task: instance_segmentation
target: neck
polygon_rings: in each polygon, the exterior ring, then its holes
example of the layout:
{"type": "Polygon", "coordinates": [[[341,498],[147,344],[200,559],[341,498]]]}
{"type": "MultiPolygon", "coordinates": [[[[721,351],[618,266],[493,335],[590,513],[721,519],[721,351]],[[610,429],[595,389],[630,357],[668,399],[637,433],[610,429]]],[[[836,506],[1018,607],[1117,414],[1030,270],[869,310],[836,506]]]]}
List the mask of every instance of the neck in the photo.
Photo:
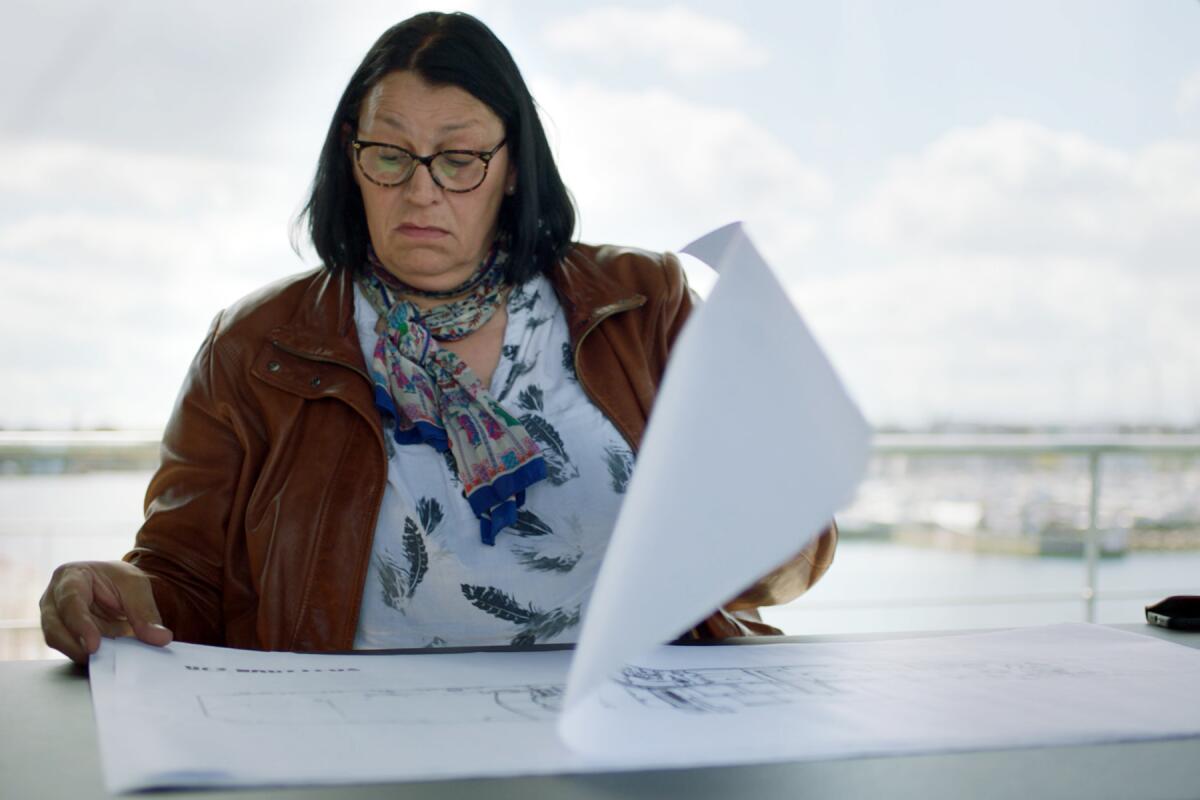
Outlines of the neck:
{"type": "Polygon", "coordinates": [[[414,286],[399,278],[382,263],[372,249],[368,249],[368,264],[378,277],[396,296],[401,297],[423,310],[452,302],[469,294],[484,282],[495,265],[499,250],[498,244],[494,242],[474,269],[459,285],[443,289],[426,289],[414,286]]]}
{"type": "Polygon", "coordinates": [[[466,296],[468,292],[461,292],[457,294],[445,297],[434,298],[426,296],[411,294],[402,290],[394,291],[395,296],[399,299],[410,303],[423,312],[438,306],[454,302],[466,296]]]}

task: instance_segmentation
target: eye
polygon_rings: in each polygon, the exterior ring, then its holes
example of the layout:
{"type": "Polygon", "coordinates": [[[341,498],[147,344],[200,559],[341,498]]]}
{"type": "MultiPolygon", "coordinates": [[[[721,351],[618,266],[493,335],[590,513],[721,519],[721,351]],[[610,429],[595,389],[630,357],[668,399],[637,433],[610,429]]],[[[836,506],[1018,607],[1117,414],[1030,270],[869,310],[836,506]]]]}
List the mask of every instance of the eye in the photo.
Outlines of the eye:
{"type": "Polygon", "coordinates": [[[381,149],[377,157],[380,163],[392,165],[406,162],[409,158],[399,151],[393,151],[381,149]]]}
{"type": "Polygon", "coordinates": [[[410,167],[412,159],[408,154],[401,150],[395,148],[375,147],[370,155],[370,164],[373,169],[383,173],[402,173],[410,167]]]}
{"type": "Polygon", "coordinates": [[[474,156],[463,154],[446,154],[442,156],[442,161],[447,167],[455,169],[462,169],[470,166],[476,160],[474,156]]]}

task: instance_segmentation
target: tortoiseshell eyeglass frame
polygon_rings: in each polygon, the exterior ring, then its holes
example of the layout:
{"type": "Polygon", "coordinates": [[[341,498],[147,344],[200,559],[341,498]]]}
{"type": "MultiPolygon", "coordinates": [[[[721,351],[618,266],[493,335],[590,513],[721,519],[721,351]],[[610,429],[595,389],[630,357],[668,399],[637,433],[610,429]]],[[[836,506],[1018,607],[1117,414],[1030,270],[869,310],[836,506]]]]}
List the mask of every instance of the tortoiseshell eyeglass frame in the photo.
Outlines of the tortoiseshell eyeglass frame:
{"type": "Polygon", "coordinates": [[[443,190],[454,193],[465,193],[476,190],[486,179],[490,162],[495,155],[506,143],[506,138],[501,140],[495,147],[488,151],[459,149],[447,150],[424,156],[418,155],[406,149],[393,144],[359,139],[355,138],[351,144],[355,151],[357,166],[367,180],[382,187],[391,187],[400,185],[410,180],[416,171],[418,164],[423,165],[428,169],[432,179],[443,190]],[[447,187],[441,183],[432,167],[433,160],[442,155],[470,155],[478,158],[484,163],[484,171],[478,183],[468,189],[455,189],[447,187]],[[398,181],[387,183],[374,179],[363,167],[361,161],[363,151],[370,147],[386,147],[403,152],[413,159],[411,168],[405,176],[398,181]]]}

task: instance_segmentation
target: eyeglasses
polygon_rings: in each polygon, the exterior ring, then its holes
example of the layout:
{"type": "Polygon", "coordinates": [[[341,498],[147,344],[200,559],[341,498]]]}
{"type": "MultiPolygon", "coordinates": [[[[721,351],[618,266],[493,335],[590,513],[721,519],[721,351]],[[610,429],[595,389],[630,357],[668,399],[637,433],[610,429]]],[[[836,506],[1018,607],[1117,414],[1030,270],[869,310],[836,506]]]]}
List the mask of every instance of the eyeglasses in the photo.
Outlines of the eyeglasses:
{"type": "Polygon", "coordinates": [[[411,178],[419,164],[424,165],[437,185],[449,192],[464,193],[478,188],[485,181],[489,162],[507,141],[503,140],[489,151],[463,150],[445,150],[428,156],[420,156],[400,147],[384,143],[354,139],[352,145],[356,154],[356,161],[365,178],[378,186],[390,187],[402,184],[411,178]]]}

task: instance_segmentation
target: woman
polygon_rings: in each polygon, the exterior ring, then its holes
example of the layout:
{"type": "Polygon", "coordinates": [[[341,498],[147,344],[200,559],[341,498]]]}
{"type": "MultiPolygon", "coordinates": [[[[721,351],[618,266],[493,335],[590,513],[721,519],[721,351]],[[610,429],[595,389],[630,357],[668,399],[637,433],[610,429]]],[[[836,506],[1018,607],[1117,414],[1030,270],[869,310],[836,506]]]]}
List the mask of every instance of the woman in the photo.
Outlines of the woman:
{"type": "MultiPolygon", "coordinates": [[[[218,315],[189,372],[163,438],[162,463],[148,489],[145,521],[125,561],[71,563],[57,569],[41,602],[46,643],[83,662],[104,636],[133,635],[153,645],[180,640],[248,648],[307,650],[573,641],[673,342],[693,303],[675,258],[573,243],[574,213],[525,84],[504,45],[470,15],[427,13],[402,22],[381,36],[350,80],[328,131],[305,215],[323,267],[269,286],[218,315]]],[[[837,534],[832,531],[704,622],[690,635],[709,638],[772,630],[758,622],[755,606],[792,599],[829,566],[837,534]]]]}

